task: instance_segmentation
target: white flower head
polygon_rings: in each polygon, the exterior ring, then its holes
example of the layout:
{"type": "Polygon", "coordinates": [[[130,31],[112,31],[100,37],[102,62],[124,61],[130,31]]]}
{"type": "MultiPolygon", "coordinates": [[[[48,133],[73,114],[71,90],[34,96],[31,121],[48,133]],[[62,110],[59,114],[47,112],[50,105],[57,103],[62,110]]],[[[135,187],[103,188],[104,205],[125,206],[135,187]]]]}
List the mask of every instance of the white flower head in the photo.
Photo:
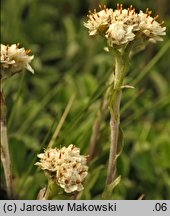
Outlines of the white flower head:
{"type": "Polygon", "coordinates": [[[124,23],[120,21],[118,22],[112,23],[109,27],[108,31],[106,33],[106,37],[108,40],[109,45],[112,47],[114,45],[120,45],[128,43],[130,41],[134,40],[135,34],[132,32],[133,28],[132,26],[127,26],[123,24],[124,23]]]}
{"type": "Polygon", "coordinates": [[[126,45],[137,38],[139,36],[143,38],[144,42],[148,41],[150,42],[163,41],[162,36],[166,35],[165,30],[167,29],[161,26],[163,25],[159,23],[155,20],[159,17],[157,16],[153,18],[151,17],[151,13],[148,8],[144,14],[141,10],[140,13],[136,13],[132,5],[127,9],[123,9],[122,4],[117,4],[117,10],[108,9],[105,5],[103,10],[101,6],[100,7],[101,11],[97,12],[94,10],[93,14],[90,10],[90,15],[88,15],[88,21],[84,24],[89,30],[89,35],[93,35],[100,34],[106,38],[109,46],[113,47],[115,45],[121,46],[126,45]]]}
{"type": "Polygon", "coordinates": [[[120,21],[124,23],[124,24],[128,26],[132,26],[133,27],[133,31],[138,31],[139,29],[138,25],[139,23],[139,19],[138,15],[135,11],[135,9],[133,9],[132,5],[127,9],[123,9],[123,5],[121,4],[117,4],[117,8],[114,12],[114,20],[111,22],[118,22],[120,21]]]}
{"type": "Polygon", "coordinates": [[[67,147],[68,148],[64,147],[60,149],[55,148],[53,149],[47,149],[43,152],[45,153],[38,154],[39,159],[40,157],[40,162],[38,162],[34,165],[37,165],[46,172],[47,176],[53,180],[62,188],[63,188],[66,193],[70,193],[76,191],[80,191],[84,189],[84,188],[82,184],[88,172],[88,168],[86,164],[87,162],[87,157],[82,155],[80,155],[80,149],[79,149],[72,144],[67,147]]]}
{"type": "Polygon", "coordinates": [[[35,164],[41,167],[41,169],[50,171],[51,172],[55,172],[57,169],[57,165],[56,167],[57,162],[59,164],[61,160],[61,158],[59,150],[55,148],[56,149],[48,149],[44,151],[45,152],[37,155],[40,159],[40,162],[38,162],[35,164]]]}
{"type": "Polygon", "coordinates": [[[166,27],[162,27],[162,25],[155,20],[158,19],[158,15],[155,17],[154,18],[150,16],[151,14],[151,13],[147,8],[146,13],[144,13],[141,11],[140,10],[139,16],[140,20],[139,27],[141,33],[143,33],[150,42],[163,41],[163,39],[164,38],[160,37],[166,35],[166,31],[165,33],[166,27]]]}
{"type": "Polygon", "coordinates": [[[34,73],[34,71],[30,65],[30,63],[34,57],[35,56],[31,56],[27,55],[32,51],[30,50],[26,50],[23,48],[19,48],[19,44],[12,44],[11,46],[7,45],[8,46],[1,44],[0,61],[1,69],[0,67],[1,73],[1,78],[4,79],[16,73],[20,72],[24,69],[26,69],[33,73],[34,73]]]}
{"type": "MultiPolygon", "coordinates": [[[[89,15],[87,15],[88,19],[87,23],[84,23],[84,26],[89,29],[89,35],[96,35],[98,33],[103,34],[101,35],[105,34],[106,30],[107,30],[110,23],[112,19],[113,14],[113,10],[111,9],[106,8],[105,4],[104,7],[104,9],[98,12],[97,13],[95,9],[94,12],[89,11],[89,15]]],[[[100,5],[99,4],[100,9],[102,9],[100,5]]]]}

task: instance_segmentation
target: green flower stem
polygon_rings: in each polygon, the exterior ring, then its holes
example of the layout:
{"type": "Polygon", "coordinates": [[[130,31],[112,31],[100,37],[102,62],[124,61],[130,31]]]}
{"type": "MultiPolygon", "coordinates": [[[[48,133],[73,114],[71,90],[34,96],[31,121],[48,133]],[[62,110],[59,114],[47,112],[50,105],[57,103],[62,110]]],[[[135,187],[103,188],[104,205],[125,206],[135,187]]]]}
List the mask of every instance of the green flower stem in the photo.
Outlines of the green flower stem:
{"type": "Polygon", "coordinates": [[[42,196],[40,198],[43,200],[50,200],[55,199],[66,200],[70,199],[74,195],[75,195],[74,199],[76,199],[77,195],[77,193],[72,194],[70,193],[66,194],[62,188],[57,184],[55,180],[51,179],[48,179],[48,185],[46,190],[44,194],[44,188],[40,190],[39,194],[40,193],[42,192],[42,196]]]}
{"type": "Polygon", "coordinates": [[[49,200],[53,199],[53,198],[61,193],[61,188],[57,185],[55,181],[51,179],[49,179],[48,182],[47,188],[43,198],[43,200],[49,200]]]}
{"type": "Polygon", "coordinates": [[[117,93],[115,95],[115,99],[111,112],[110,122],[111,138],[110,148],[109,161],[108,167],[107,180],[107,184],[110,184],[114,178],[116,173],[116,157],[117,151],[118,135],[119,131],[120,117],[120,105],[121,95],[121,91],[117,91],[117,93]]]}
{"type": "Polygon", "coordinates": [[[37,199],[38,200],[46,200],[59,199],[63,199],[65,198],[63,194],[63,189],[58,186],[56,182],[54,182],[56,181],[52,179],[48,179],[47,187],[45,187],[39,190],[41,191],[38,192],[37,199]]]}
{"type": "Polygon", "coordinates": [[[0,94],[0,98],[1,108],[0,113],[1,131],[1,159],[4,170],[5,180],[6,181],[7,193],[9,198],[12,198],[12,178],[11,163],[9,151],[8,142],[7,134],[6,119],[6,105],[4,96],[1,90],[0,94]]]}
{"type": "Polygon", "coordinates": [[[52,180],[48,180],[48,185],[46,190],[45,195],[43,199],[46,200],[50,200],[57,194],[59,190],[59,186],[55,183],[56,182],[52,180]]]}
{"type": "Polygon", "coordinates": [[[118,137],[119,133],[120,115],[120,110],[121,92],[122,94],[121,88],[125,74],[126,70],[126,66],[127,62],[126,55],[121,54],[118,52],[116,52],[115,55],[115,65],[114,82],[110,88],[110,97],[108,98],[109,102],[110,116],[110,122],[111,138],[110,147],[109,162],[108,167],[106,184],[110,184],[114,180],[116,172],[116,163],[117,153],[118,137]]]}

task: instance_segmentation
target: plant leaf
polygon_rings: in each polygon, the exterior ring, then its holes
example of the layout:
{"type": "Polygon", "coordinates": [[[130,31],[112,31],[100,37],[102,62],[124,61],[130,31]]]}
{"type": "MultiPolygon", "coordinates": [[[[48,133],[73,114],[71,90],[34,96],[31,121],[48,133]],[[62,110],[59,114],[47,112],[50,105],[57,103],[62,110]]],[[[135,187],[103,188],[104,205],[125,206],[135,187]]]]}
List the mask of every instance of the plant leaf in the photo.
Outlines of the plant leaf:
{"type": "Polygon", "coordinates": [[[120,183],[121,177],[122,176],[119,176],[114,180],[113,181],[111,184],[107,185],[106,186],[102,195],[102,199],[105,200],[113,199],[112,198],[112,194],[115,187],[120,183]]]}

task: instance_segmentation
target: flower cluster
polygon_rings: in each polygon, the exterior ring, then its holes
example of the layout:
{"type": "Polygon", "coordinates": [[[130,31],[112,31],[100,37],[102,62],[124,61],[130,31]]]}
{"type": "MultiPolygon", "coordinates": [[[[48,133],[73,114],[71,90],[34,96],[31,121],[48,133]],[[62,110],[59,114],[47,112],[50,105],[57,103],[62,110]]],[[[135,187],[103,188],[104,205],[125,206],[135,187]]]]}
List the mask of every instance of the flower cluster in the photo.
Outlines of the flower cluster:
{"type": "Polygon", "coordinates": [[[6,45],[1,44],[0,61],[1,69],[0,67],[1,75],[1,79],[4,79],[11,76],[16,73],[21,72],[24,68],[28,70],[33,73],[35,72],[29,64],[34,57],[35,56],[28,56],[28,54],[32,51],[30,50],[26,50],[23,48],[19,48],[19,44],[12,44],[10,47],[9,45],[5,46],[6,45]]]}
{"type": "Polygon", "coordinates": [[[84,189],[82,183],[84,180],[88,172],[88,168],[86,164],[87,160],[86,156],[80,155],[80,149],[79,149],[72,144],[67,147],[63,147],[60,149],[55,148],[53,149],[50,148],[45,150],[44,153],[38,154],[39,159],[40,157],[40,162],[38,162],[34,165],[37,165],[42,169],[44,170],[47,176],[48,177],[56,182],[60,187],[64,189],[65,192],[70,193],[76,191],[80,191],[84,189]]]}
{"type": "Polygon", "coordinates": [[[146,41],[154,42],[163,40],[161,36],[165,35],[166,27],[162,27],[163,22],[161,24],[157,22],[158,15],[154,18],[150,16],[152,12],[147,9],[145,13],[141,11],[137,14],[132,6],[132,5],[127,9],[123,9],[122,4],[117,4],[117,10],[108,9],[105,4],[103,9],[101,5],[99,5],[100,11],[97,13],[95,9],[94,12],[89,11],[88,17],[88,21],[83,25],[89,29],[89,35],[93,35],[100,34],[106,38],[108,42],[109,46],[113,47],[115,45],[125,45],[134,40],[138,36],[140,36],[146,41]]]}

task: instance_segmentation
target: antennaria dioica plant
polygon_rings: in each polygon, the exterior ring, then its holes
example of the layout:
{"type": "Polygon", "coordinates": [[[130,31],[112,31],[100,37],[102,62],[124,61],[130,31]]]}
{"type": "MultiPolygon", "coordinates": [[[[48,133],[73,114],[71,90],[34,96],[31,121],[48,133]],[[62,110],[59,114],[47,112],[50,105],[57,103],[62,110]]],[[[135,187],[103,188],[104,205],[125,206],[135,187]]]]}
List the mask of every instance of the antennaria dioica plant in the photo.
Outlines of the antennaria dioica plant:
{"type": "Polygon", "coordinates": [[[1,131],[1,159],[4,171],[8,197],[11,198],[13,197],[12,180],[11,160],[10,158],[7,133],[6,116],[6,111],[7,107],[5,101],[5,96],[4,96],[2,87],[5,81],[9,78],[17,73],[21,73],[24,69],[26,69],[33,73],[34,73],[34,71],[29,64],[35,56],[28,56],[28,54],[32,51],[30,50],[26,50],[23,48],[19,48],[19,43],[17,44],[13,44],[10,46],[1,44],[0,61],[1,65],[0,70],[1,88],[0,93],[0,101],[1,105],[0,109],[1,131]]]}
{"type": "MultiPolygon", "coordinates": [[[[110,112],[110,151],[107,175],[106,185],[106,189],[103,195],[104,198],[109,198],[109,192],[115,185],[119,183],[120,178],[115,179],[116,175],[116,162],[117,158],[121,152],[122,146],[122,138],[123,134],[120,125],[120,105],[121,99],[122,89],[127,88],[132,88],[134,87],[124,84],[123,82],[127,72],[130,60],[133,55],[146,47],[150,42],[154,43],[158,41],[163,41],[162,37],[165,33],[166,27],[161,26],[164,24],[156,21],[158,19],[158,15],[153,18],[151,16],[151,12],[147,7],[146,12],[141,11],[138,13],[135,12],[135,8],[131,5],[128,9],[123,9],[123,4],[117,4],[117,9],[115,10],[107,8],[105,4],[103,8],[100,4],[98,13],[95,8],[94,12],[89,11],[88,17],[88,21],[84,25],[89,31],[89,36],[101,35],[107,42],[107,47],[104,49],[113,55],[114,68],[112,73],[108,81],[108,84],[106,92],[104,96],[103,102],[108,108],[110,112]]],[[[94,150],[94,144],[92,141],[93,146],[89,148],[94,150]]],[[[97,133],[94,129],[94,133],[97,134],[97,133]]],[[[98,127],[95,128],[98,130],[98,127]]]]}
{"type": "MultiPolygon", "coordinates": [[[[137,25],[132,28],[131,30],[130,25],[124,29],[126,23],[123,23],[123,28],[121,28],[121,24],[122,20],[118,20],[121,22],[114,22],[106,19],[105,23],[109,22],[109,27],[103,25],[103,29],[107,27],[105,35],[100,33],[105,29],[96,32],[97,35],[101,34],[104,39],[108,41],[107,48],[104,49],[108,52],[103,54],[100,50],[102,44],[96,46],[97,43],[91,43],[86,35],[86,31],[81,29],[79,32],[80,19],[76,19],[77,13],[75,13],[75,8],[70,9],[70,12],[64,14],[63,19],[58,19],[59,26],[56,31],[55,28],[47,28],[43,25],[44,28],[38,27],[43,23],[49,24],[51,27],[56,21],[56,12],[62,5],[67,4],[65,0],[60,3],[58,1],[42,2],[41,6],[39,5],[39,1],[30,1],[28,4],[28,8],[27,15],[25,15],[24,21],[19,19],[19,15],[25,5],[20,5],[20,11],[15,10],[17,17],[15,21],[20,21],[20,26],[24,25],[24,30],[22,35],[18,34],[23,39],[22,43],[30,44],[33,43],[34,45],[35,52],[39,51],[38,57],[36,58],[35,65],[36,71],[38,72],[37,75],[32,78],[27,82],[27,86],[23,88],[22,100],[25,96],[25,101],[23,100],[26,106],[22,106],[22,108],[17,104],[17,111],[22,111],[19,116],[13,112],[13,118],[9,117],[10,121],[8,122],[12,127],[10,125],[8,132],[8,140],[10,140],[10,147],[15,145],[10,151],[12,158],[15,157],[17,151],[22,154],[22,149],[29,150],[29,155],[23,154],[23,158],[28,156],[26,163],[23,163],[22,170],[18,170],[16,174],[14,169],[13,172],[13,177],[15,182],[16,188],[15,187],[17,196],[23,198],[25,197],[28,198],[36,197],[38,191],[45,183],[47,179],[44,177],[43,172],[37,172],[38,168],[31,168],[35,162],[35,157],[37,154],[40,146],[42,153],[44,146],[46,149],[43,154],[50,152],[52,156],[51,152],[56,151],[51,147],[63,145],[61,147],[57,147],[57,151],[60,151],[65,143],[77,143],[82,152],[87,151],[89,138],[91,133],[91,128],[93,121],[94,113],[101,98],[103,94],[100,107],[96,113],[97,117],[94,122],[90,148],[89,153],[89,165],[91,166],[89,170],[89,174],[86,179],[87,179],[86,184],[83,185],[85,190],[80,193],[77,198],[85,198],[85,199],[97,197],[98,198],[103,190],[102,183],[104,186],[105,173],[104,169],[106,165],[101,165],[107,161],[108,149],[108,139],[111,139],[108,135],[108,131],[109,126],[108,121],[109,116],[108,115],[117,104],[113,105],[115,100],[116,90],[114,86],[115,72],[116,66],[116,62],[115,58],[120,52],[120,59],[118,56],[117,59],[121,61],[121,57],[123,60],[123,66],[125,58],[127,58],[127,63],[125,63],[124,73],[124,76],[120,91],[119,99],[123,90],[123,99],[126,99],[120,104],[126,103],[127,95],[133,95],[133,91],[126,91],[126,88],[134,88],[130,85],[136,86],[142,76],[146,75],[146,74],[154,65],[164,54],[167,49],[165,45],[144,68],[137,76],[137,79],[132,80],[137,69],[137,67],[132,68],[132,71],[129,70],[129,63],[135,53],[139,51],[146,46],[147,42],[149,43],[149,36],[150,40],[154,35],[153,34],[151,38],[148,31],[143,32],[143,42],[137,44],[133,44],[137,38],[137,34],[143,30],[137,30],[137,25]],[[76,100],[73,108],[69,115],[68,119],[65,122],[64,113],[61,119],[61,125],[59,117],[63,112],[67,99],[70,94],[68,93],[76,92],[76,97],[80,90],[81,92],[81,100],[78,101],[76,100]],[[105,82],[108,73],[104,73],[108,70],[109,62],[113,58],[113,72],[110,76],[107,82],[105,82]],[[52,130],[55,128],[55,124],[58,124],[56,128],[55,135],[50,141],[50,145],[47,147],[45,147],[45,143],[47,143],[48,138],[51,137],[52,130]],[[56,112],[57,112],[57,116],[52,129],[49,128],[56,112]],[[46,141],[41,142],[42,137],[45,131],[48,131],[48,135],[46,135],[46,141]],[[87,95],[83,92],[85,89],[86,85],[92,89],[90,90],[87,95]],[[27,116],[29,118],[24,119],[24,124],[20,127],[17,126],[22,122],[23,116],[27,116]],[[123,49],[127,51],[129,46],[129,56],[124,54],[123,53],[123,49]],[[89,104],[84,106],[84,101],[88,101],[87,100],[90,95],[90,100],[89,104]],[[36,18],[37,7],[40,12],[38,19],[34,19],[36,18]],[[96,61],[100,61],[100,56],[104,56],[101,62],[96,64],[96,61]],[[33,33],[29,30],[35,27],[36,25],[37,27],[33,33]],[[32,136],[29,142],[24,142],[31,135],[32,136]],[[63,130],[60,133],[60,128],[64,122],[63,130]],[[81,53],[75,59],[74,56],[79,52],[81,53]],[[31,88],[31,95],[29,91],[30,83],[33,88],[31,88]],[[82,62],[83,62],[88,66],[83,68],[82,62]],[[18,136],[22,136],[24,141],[22,142],[18,136]],[[98,135],[102,139],[95,140],[98,135]],[[88,81],[90,81],[93,87],[91,88],[89,84],[88,81]],[[121,44],[115,44],[117,39],[121,44]],[[45,108],[45,111],[42,116],[40,111],[44,111],[45,108]],[[94,151],[97,157],[93,158],[94,151]],[[40,64],[37,69],[37,62],[41,63],[40,64]],[[70,13],[74,13],[72,17],[70,17],[70,13]],[[103,82],[99,81],[103,78],[100,77],[104,77],[103,82]],[[34,163],[30,158],[34,157],[34,163]],[[48,10],[46,10],[46,5],[49,6],[48,10]],[[13,139],[14,133],[17,138],[13,139]],[[50,32],[52,33],[53,37],[50,37],[50,32]],[[49,10],[51,6],[54,10],[49,10]],[[28,34],[25,39],[24,34],[28,34]],[[93,73],[93,71],[98,71],[98,73],[93,73]],[[63,77],[58,81],[57,81],[59,77],[63,77]],[[55,88],[51,88],[55,83],[55,88]],[[76,116],[74,110],[76,106],[76,116]],[[73,84],[74,88],[69,87],[73,84]],[[121,34],[122,35],[126,36],[121,38],[121,34]],[[132,50],[130,46],[134,46],[132,50]],[[32,183],[28,184],[29,180],[32,183]],[[98,146],[95,145],[97,141],[98,146]],[[116,28],[116,31],[112,30],[116,28]],[[106,63],[102,64],[102,61],[106,63]],[[25,103],[26,100],[29,103],[25,103]],[[11,129],[12,133],[9,133],[11,129]],[[101,150],[102,148],[102,152],[98,152],[101,150]],[[27,186],[31,184],[31,187],[27,186]],[[71,54],[73,51],[74,55],[71,54]],[[15,147],[16,151],[13,150],[15,147]],[[128,77],[127,72],[129,72],[128,77]],[[32,162],[29,164],[30,160],[32,162]],[[94,59],[91,57],[94,56],[94,59]],[[64,85],[67,84],[67,87],[64,85]],[[39,101],[42,100],[42,103],[39,101]],[[29,193],[26,191],[29,190],[29,193]],[[88,44],[92,44],[92,46],[88,44]],[[103,96],[104,90],[105,92],[103,96]],[[25,110],[29,109],[29,111],[25,110]],[[95,162],[97,159],[97,163],[95,162]],[[37,20],[34,22],[32,21],[37,20]]],[[[139,95],[134,93],[134,98],[132,97],[125,106],[121,106],[121,113],[121,117],[122,127],[127,128],[125,135],[127,136],[126,143],[126,149],[128,145],[129,147],[128,132],[136,127],[135,123],[128,127],[127,126],[138,114],[138,118],[141,112],[143,113],[152,108],[152,104],[147,106],[143,109],[135,110],[136,105],[138,102],[134,99],[139,95]],[[125,116],[133,110],[136,111],[131,115],[125,116]],[[125,108],[129,112],[124,112],[125,108]],[[133,102],[134,106],[131,106],[133,102]]],[[[132,185],[133,183],[133,188],[135,188],[135,183],[134,175],[138,175],[135,171],[132,177],[124,178],[125,173],[120,170],[119,163],[123,159],[124,164],[124,156],[129,154],[129,151],[124,151],[119,160],[116,167],[119,171],[115,174],[122,173],[122,179],[121,184],[123,184],[123,187],[119,186],[114,192],[116,192],[110,196],[105,193],[102,198],[118,197],[120,193],[122,197],[128,197],[123,193],[118,191],[120,187],[126,189],[127,191],[130,190],[129,197],[135,197],[134,193],[139,193],[139,188],[146,184],[145,183],[141,184],[133,193],[130,187],[126,185],[127,178],[132,185]]],[[[44,193],[38,198],[42,199],[61,198],[66,198],[63,196],[59,196],[55,195],[56,192],[60,194],[64,191],[64,188],[56,189],[48,178],[48,184],[47,189],[40,191],[40,192],[44,193]],[[51,193],[51,188],[55,194],[51,193]]],[[[118,131],[118,141],[116,155],[116,159],[121,152],[122,148],[123,133],[121,128],[119,124],[118,131]]],[[[13,78],[7,83],[7,87],[3,89],[7,89],[7,93],[11,95],[11,97],[7,96],[7,104],[10,105],[10,98],[15,99],[15,94],[11,93],[12,91],[9,84],[13,78]]],[[[120,181],[120,176],[115,180],[116,175],[113,179],[112,184],[106,184],[109,186],[107,192],[116,186],[120,181]]],[[[97,12],[92,12],[94,17],[90,17],[91,20],[94,20],[93,27],[97,27],[95,22],[99,17],[103,17],[104,13],[99,13],[97,16],[97,12]]],[[[21,29],[16,29],[15,34],[16,37],[12,36],[13,38],[10,40],[10,35],[9,33],[4,44],[11,40],[14,44],[17,37],[17,31],[21,29]]],[[[117,15],[116,19],[119,18],[121,13],[123,18],[123,9],[121,5],[117,9],[117,15]]],[[[160,108],[165,102],[165,98],[162,97],[162,99],[158,98],[158,101],[153,104],[158,104],[160,108]]],[[[129,9],[129,17],[132,17],[132,13],[134,9],[131,6],[129,9]]],[[[105,7],[101,7],[100,5],[100,10],[104,12],[109,10],[105,7]]],[[[131,158],[127,162],[131,164],[127,166],[131,170],[132,165],[131,158]]],[[[140,60],[144,65],[147,61],[147,57],[140,60]]],[[[67,198],[73,198],[74,192],[68,194],[67,198]]],[[[8,110],[9,113],[14,110],[9,105],[8,110]]],[[[78,3],[75,1],[73,5],[79,4],[80,8],[82,3],[78,3]]],[[[84,6],[84,11],[78,16],[84,16],[85,10],[84,6]]],[[[112,17],[112,11],[109,12],[110,20],[112,17]]],[[[138,129],[134,130],[134,134],[138,134],[138,129]]],[[[19,159],[15,159],[13,163],[18,163],[19,159]]],[[[140,82],[139,88],[144,83],[140,82]]],[[[146,10],[146,16],[150,17],[146,10]]],[[[154,166],[156,171],[159,167],[154,166]]],[[[162,61],[160,61],[158,65],[159,67],[162,61]]],[[[141,98],[141,103],[145,100],[141,98]]],[[[14,80],[19,78],[18,77],[14,77],[14,80]]],[[[41,163],[41,157],[39,162],[36,163],[41,163]]],[[[9,4],[7,8],[11,8],[9,4]]],[[[8,22],[8,18],[4,19],[8,22]]],[[[4,84],[7,82],[4,79],[4,84]]],[[[45,174],[48,171],[44,170],[45,174]]],[[[120,110],[118,109],[119,114],[120,114],[120,110]]],[[[91,3],[93,4],[93,9],[95,4],[91,3]]],[[[118,70],[121,70],[120,66],[118,70]]],[[[122,166],[125,168],[126,170],[126,166],[122,166]]],[[[136,164],[138,163],[133,160],[136,164]]],[[[143,25],[146,23],[144,21],[143,25]]],[[[161,25],[162,29],[164,27],[161,25]]],[[[138,54],[137,58],[140,56],[138,54]]],[[[114,126],[112,124],[112,129],[114,126]]],[[[154,151],[151,152],[154,154],[154,151]]],[[[154,22],[156,23],[156,19],[154,22]]],[[[159,44],[156,48],[158,48],[159,44]]],[[[114,112],[113,117],[114,119],[114,112]]],[[[135,135],[134,138],[135,141],[135,135]]],[[[139,159],[140,162],[140,156],[139,159]]],[[[139,177],[140,180],[140,174],[139,177]]],[[[61,178],[60,181],[61,184],[61,178]]]]}

